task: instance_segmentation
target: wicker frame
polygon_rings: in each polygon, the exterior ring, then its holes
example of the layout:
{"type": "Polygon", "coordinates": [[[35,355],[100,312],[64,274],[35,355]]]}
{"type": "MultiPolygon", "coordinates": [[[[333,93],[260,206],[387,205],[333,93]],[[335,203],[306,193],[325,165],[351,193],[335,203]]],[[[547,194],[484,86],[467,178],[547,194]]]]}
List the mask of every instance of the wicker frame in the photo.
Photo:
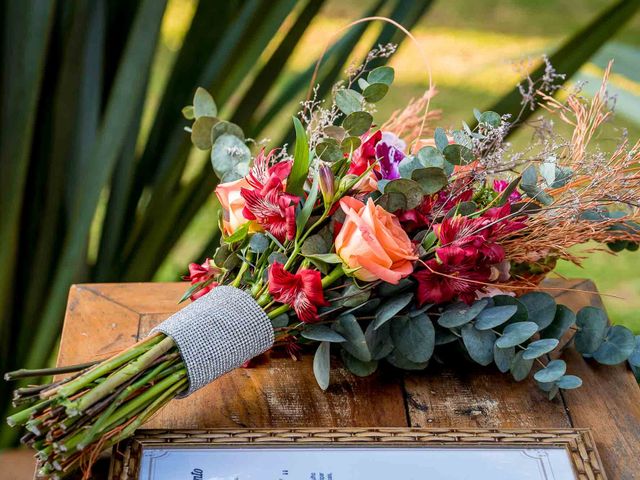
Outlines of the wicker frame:
{"type": "Polygon", "coordinates": [[[438,446],[455,444],[466,447],[503,445],[507,446],[544,447],[555,446],[567,449],[577,480],[607,480],[591,432],[587,429],[439,429],[398,427],[394,428],[308,428],[286,429],[222,429],[200,430],[141,430],[134,437],[114,448],[109,476],[110,480],[133,480],[138,478],[139,461],[143,447],[164,445],[201,447],[205,445],[236,446],[258,445],[265,446],[289,444],[326,445],[337,443],[348,445],[379,444],[405,446],[438,446]]]}

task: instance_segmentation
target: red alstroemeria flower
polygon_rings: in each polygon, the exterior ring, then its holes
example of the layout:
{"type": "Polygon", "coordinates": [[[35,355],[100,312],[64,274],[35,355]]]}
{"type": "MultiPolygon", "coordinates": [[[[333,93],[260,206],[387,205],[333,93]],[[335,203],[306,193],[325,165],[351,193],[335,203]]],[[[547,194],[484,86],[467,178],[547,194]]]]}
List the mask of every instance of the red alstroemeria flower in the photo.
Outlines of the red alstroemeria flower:
{"type": "Polygon", "coordinates": [[[209,282],[190,296],[190,299],[193,301],[199,298],[215,288],[219,284],[215,282],[210,281],[220,273],[220,269],[214,266],[211,259],[207,258],[202,264],[192,263],[189,264],[189,276],[183,276],[182,279],[191,283],[191,285],[202,284],[209,282]]]}
{"type": "Polygon", "coordinates": [[[245,201],[245,206],[243,210],[243,216],[250,220],[255,220],[281,242],[294,239],[296,230],[295,215],[296,207],[300,200],[297,196],[285,193],[285,181],[291,169],[291,162],[280,162],[269,166],[274,151],[265,156],[262,150],[255,160],[254,165],[247,179],[252,189],[242,188],[241,195],[245,201]]]}
{"type": "Polygon", "coordinates": [[[485,219],[479,218],[476,219],[458,215],[444,219],[442,223],[434,226],[434,231],[442,247],[454,248],[462,252],[469,261],[473,261],[479,257],[490,263],[498,263],[504,259],[504,251],[501,246],[492,241],[489,236],[491,232],[485,219]]]}
{"type": "Polygon", "coordinates": [[[311,323],[317,320],[317,308],[323,306],[328,306],[329,304],[324,297],[321,281],[321,275],[319,271],[308,269],[302,269],[294,274],[286,271],[283,265],[275,261],[270,268],[268,273],[269,287],[269,292],[276,301],[291,306],[300,320],[306,323],[311,323]]]}
{"type": "Polygon", "coordinates": [[[473,263],[466,262],[465,255],[457,248],[440,248],[437,253],[437,258],[432,259],[425,262],[426,268],[415,272],[413,275],[419,283],[415,294],[420,306],[426,303],[439,303],[448,302],[457,298],[469,304],[475,300],[477,292],[481,292],[485,287],[481,284],[486,282],[490,279],[491,271],[488,266],[479,266],[473,263]]]}

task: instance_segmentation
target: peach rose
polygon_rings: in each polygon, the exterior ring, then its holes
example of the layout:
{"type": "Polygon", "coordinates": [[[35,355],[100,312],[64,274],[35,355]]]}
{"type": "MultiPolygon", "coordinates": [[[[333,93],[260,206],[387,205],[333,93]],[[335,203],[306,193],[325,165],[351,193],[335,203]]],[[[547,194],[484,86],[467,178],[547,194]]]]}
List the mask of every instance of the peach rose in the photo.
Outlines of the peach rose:
{"type": "Polygon", "coordinates": [[[346,219],[335,241],[336,252],[350,268],[360,268],[354,272],[354,276],[364,281],[382,280],[390,283],[397,284],[401,278],[408,276],[413,270],[412,261],[417,259],[414,246],[401,226],[396,216],[375,205],[371,199],[365,204],[351,197],[344,197],[339,203],[346,214],[346,219]]]}
{"type": "Polygon", "coordinates": [[[245,177],[238,180],[226,183],[220,184],[215,188],[215,193],[223,209],[223,226],[225,235],[231,235],[241,226],[249,220],[244,217],[242,212],[245,205],[245,201],[241,194],[241,188],[252,188],[245,177]]]}

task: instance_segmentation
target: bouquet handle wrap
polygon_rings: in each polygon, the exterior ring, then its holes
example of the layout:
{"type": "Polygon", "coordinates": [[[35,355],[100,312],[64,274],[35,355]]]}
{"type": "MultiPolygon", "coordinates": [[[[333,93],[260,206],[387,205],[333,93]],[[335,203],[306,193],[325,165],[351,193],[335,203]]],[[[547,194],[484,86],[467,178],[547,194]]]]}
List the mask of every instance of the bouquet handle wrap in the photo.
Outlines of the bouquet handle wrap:
{"type": "Polygon", "coordinates": [[[274,342],[274,332],[271,322],[263,310],[249,294],[237,288],[229,286],[218,286],[210,292],[168,318],[152,330],[150,335],[160,332],[172,338],[177,345],[186,367],[189,384],[188,391],[179,397],[186,397],[226,373],[242,365],[247,361],[271,348],[274,342]]]}

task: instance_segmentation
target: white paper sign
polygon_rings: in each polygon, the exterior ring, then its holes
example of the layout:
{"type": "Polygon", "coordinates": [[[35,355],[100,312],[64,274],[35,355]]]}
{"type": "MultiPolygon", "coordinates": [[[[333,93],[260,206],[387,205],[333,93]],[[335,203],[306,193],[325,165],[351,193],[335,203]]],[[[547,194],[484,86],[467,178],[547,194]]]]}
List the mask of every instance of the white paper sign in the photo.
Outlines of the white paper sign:
{"type": "Polygon", "coordinates": [[[498,448],[392,447],[257,447],[250,448],[221,447],[209,448],[144,448],[141,461],[140,480],[572,480],[576,479],[566,450],[558,447],[532,449],[522,448],[498,448]]]}

